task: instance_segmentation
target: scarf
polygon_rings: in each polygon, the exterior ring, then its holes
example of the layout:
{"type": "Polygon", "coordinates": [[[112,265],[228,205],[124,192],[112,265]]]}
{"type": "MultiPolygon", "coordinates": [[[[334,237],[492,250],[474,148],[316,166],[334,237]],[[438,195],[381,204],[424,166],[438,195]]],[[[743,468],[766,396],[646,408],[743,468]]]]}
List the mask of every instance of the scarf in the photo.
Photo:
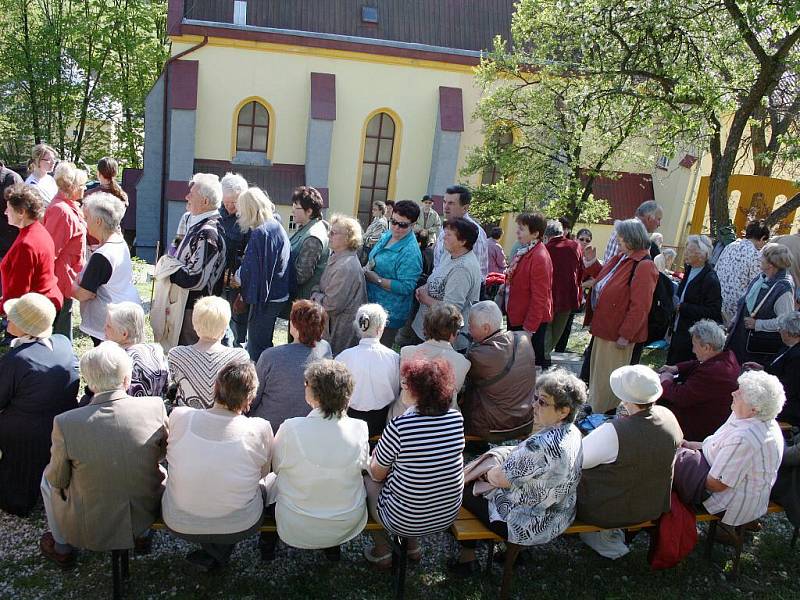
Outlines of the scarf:
{"type": "Polygon", "coordinates": [[[538,239],[518,248],[505,274],[505,283],[507,288],[510,288],[514,273],[517,268],[519,263],[524,255],[531,251],[539,241],[538,239]]]}

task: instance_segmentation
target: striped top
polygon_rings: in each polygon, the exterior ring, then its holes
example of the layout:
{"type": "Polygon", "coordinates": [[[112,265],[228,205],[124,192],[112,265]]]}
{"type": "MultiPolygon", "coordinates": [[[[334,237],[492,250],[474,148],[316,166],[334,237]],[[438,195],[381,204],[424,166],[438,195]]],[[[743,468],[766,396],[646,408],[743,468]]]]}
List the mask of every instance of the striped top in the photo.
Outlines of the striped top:
{"type": "Polygon", "coordinates": [[[762,421],[756,418],[739,419],[732,413],[727,422],[703,442],[702,453],[711,467],[708,474],[729,487],[723,491],[713,493],[703,504],[710,514],[725,512],[722,522],[732,526],[742,525],[757,519],[766,513],[771,489],[776,480],[784,449],[783,437],[776,420],[762,421]]]}
{"type": "Polygon", "coordinates": [[[199,409],[209,409],[213,404],[213,392],[214,384],[219,373],[225,366],[234,361],[249,361],[249,356],[245,348],[223,347],[205,352],[198,350],[193,346],[178,346],[171,349],[168,354],[168,362],[171,384],[178,386],[174,405],[181,406],[187,406],[199,409]]]}
{"type": "Polygon", "coordinates": [[[462,414],[452,409],[440,416],[425,416],[418,414],[413,407],[388,423],[375,450],[375,459],[383,468],[391,468],[378,500],[378,515],[386,530],[407,537],[415,537],[447,529],[455,520],[460,509],[463,489],[463,470],[464,428],[462,414]]]}

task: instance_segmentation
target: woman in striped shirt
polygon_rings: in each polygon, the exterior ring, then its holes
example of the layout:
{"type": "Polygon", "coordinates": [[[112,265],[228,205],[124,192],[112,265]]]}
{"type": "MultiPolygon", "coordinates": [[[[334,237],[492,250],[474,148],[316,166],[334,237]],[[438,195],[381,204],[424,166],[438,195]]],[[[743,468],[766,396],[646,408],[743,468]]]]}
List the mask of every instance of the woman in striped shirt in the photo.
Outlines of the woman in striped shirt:
{"type": "MultiPolygon", "coordinates": [[[[370,515],[390,533],[409,539],[408,553],[410,560],[419,560],[420,552],[416,538],[447,529],[454,522],[460,509],[463,484],[463,465],[464,435],[463,418],[459,412],[450,408],[454,383],[453,369],[442,357],[429,361],[411,361],[401,366],[402,399],[410,409],[389,423],[375,449],[370,465],[371,477],[365,477],[370,515]]],[[[365,549],[366,559],[384,569],[391,565],[391,550],[384,532],[374,532],[374,547],[365,549]]]]}

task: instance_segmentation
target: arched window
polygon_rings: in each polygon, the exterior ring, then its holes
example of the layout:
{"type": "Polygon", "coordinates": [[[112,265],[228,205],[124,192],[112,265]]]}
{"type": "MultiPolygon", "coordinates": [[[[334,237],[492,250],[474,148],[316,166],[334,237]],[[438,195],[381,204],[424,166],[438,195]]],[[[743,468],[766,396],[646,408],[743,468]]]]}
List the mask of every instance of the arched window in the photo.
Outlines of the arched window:
{"type": "Polygon", "coordinates": [[[242,106],[239,112],[237,122],[237,130],[236,151],[267,153],[270,120],[267,108],[259,102],[251,101],[242,106]]]}
{"type": "Polygon", "coordinates": [[[382,112],[373,116],[367,125],[364,143],[364,153],[362,159],[362,167],[357,219],[365,226],[371,221],[372,204],[376,201],[386,201],[390,184],[391,171],[393,156],[393,149],[396,131],[395,122],[389,114],[382,112]]]}
{"type": "MultiPolygon", "coordinates": [[[[489,185],[497,183],[503,176],[498,167],[497,163],[493,163],[484,168],[481,179],[481,185],[489,185]]],[[[513,135],[509,130],[500,134],[495,134],[495,142],[499,149],[509,146],[513,143],[513,135]]]]}

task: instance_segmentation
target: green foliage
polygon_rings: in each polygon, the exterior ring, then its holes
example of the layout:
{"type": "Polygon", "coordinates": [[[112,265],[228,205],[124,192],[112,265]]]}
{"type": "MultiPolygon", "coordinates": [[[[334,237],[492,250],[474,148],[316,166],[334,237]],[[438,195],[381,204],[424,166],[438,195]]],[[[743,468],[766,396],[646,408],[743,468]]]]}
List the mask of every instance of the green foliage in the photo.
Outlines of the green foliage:
{"type": "Polygon", "coordinates": [[[168,53],[165,29],[166,0],[0,0],[0,11],[4,18],[4,34],[0,40],[0,157],[9,163],[25,161],[32,144],[44,141],[54,146],[64,158],[90,164],[108,153],[116,155],[125,166],[140,166],[143,141],[144,98],[159,73],[168,53]]]}

